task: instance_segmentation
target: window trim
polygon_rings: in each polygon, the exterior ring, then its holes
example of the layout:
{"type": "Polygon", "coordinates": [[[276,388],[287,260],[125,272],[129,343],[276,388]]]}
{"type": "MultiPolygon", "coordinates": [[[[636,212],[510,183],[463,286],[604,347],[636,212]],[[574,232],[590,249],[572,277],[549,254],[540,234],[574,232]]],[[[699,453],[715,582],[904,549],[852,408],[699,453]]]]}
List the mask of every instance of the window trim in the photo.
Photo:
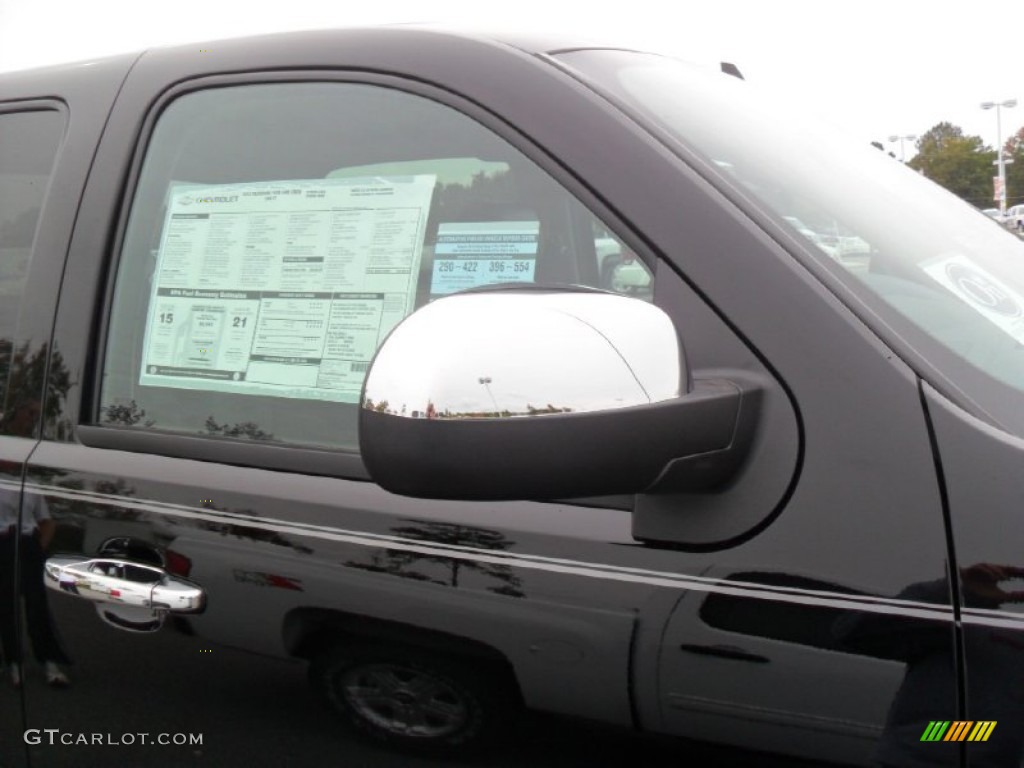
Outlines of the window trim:
{"type": "Polygon", "coordinates": [[[320,450],[292,444],[263,444],[213,436],[196,435],[152,429],[146,430],[112,426],[79,425],[77,432],[82,443],[91,447],[253,467],[315,475],[342,477],[346,479],[370,481],[370,477],[358,453],[342,449],[320,450]]]}
{"type": "Polygon", "coordinates": [[[429,99],[479,124],[526,157],[608,228],[642,260],[656,281],[658,255],[589,187],[557,159],[507,121],[476,102],[447,89],[424,81],[361,70],[253,70],[241,73],[209,75],[176,82],[159,92],[150,103],[136,133],[127,174],[117,192],[117,207],[104,274],[101,280],[102,296],[96,307],[95,341],[83,377],[77,438],[84,446],[183,458],[354,480],[371,480],[358,452],[341,448],[320,450],[296,444],[265,444],[200,435],[102,425],[98,420],[115,290],[131,209],[137,194],[141,173],[157,123],[165,111],[176,99],[194,92],[250,85],[328,83],[369,85],[429,99]]]}

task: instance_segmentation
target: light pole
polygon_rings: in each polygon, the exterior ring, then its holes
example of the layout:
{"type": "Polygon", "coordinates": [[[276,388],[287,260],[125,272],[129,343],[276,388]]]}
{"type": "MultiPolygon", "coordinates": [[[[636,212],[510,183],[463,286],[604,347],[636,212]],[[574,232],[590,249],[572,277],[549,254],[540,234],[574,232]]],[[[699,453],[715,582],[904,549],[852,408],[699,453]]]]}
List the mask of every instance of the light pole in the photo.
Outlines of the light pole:
{"type": "Polygon", "coordinates": [[[899,141],[900,145],[900,162],[905,163],[904,141],[913,141],[917,139],[917,135],[907,135],[901,136],[893,135],[888,137],[889,142],[894,142],[899,141]]]}
{"type": "Polygon", "coordinates": [[[1017,105],[1017,99],[1009,99],[1002,102],[984,102],[980,105],[983,110],[995,108],[997,117],[997,142],[998,188],[995,193],[999,206],[1000,215],[1005,217],[1006,209],[1005,166],[1001,136],[1001,108],[1011,108],[1017,105]]]}
{"type": "Polygon", "coordinates": [[[484,386],[494,406],[496,414],[501,412],[491,390],[490,385],[492,382],[492,378],[488,376],[478,378],[479,383],[484,386]]]}

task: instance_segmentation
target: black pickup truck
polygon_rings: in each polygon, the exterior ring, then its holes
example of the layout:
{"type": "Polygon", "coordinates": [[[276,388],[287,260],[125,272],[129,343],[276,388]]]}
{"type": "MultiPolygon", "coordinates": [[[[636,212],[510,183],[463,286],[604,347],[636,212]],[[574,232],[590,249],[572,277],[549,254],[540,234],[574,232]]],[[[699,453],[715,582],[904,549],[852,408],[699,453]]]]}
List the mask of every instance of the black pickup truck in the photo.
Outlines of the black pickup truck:
{"type": "Polygon", "coordinates": [[[871,146],[854,146],[734,76],[635,51],[403,27],[303,33],[208,43],[0,76],[0,640],[0,765],[41,767],[95,765],[383,765],[395,748],[435,766],[477,750],[479,764],[516,765],[513,735],[526,712],[667,736],[683,763],[700,742],[819,764],[1019,766],[1024,748],[1024,512],[1024,242],[871,146]]]}

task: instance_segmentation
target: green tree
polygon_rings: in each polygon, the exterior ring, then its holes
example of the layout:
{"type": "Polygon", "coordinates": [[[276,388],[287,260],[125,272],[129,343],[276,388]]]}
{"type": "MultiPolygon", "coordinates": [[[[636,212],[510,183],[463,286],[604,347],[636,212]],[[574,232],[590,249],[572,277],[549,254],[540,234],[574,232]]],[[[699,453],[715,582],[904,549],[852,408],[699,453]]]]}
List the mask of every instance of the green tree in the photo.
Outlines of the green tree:
{"type": "Polygon", "coordinates": [[[1004,143],[1004,158],[1014,161],[1006,164],[1006,181],[1007,207],[1024,203],[1024,126],[1004,143]]]}
{"type": "Polygon", "coordinates": [[[948,122],[940,122],[920,137],[916,145],[918,153],[907,165],[922,172],[929,178],[965,200],[979,207],[988,207],[992,204],[995,151],[985,145],[979,136],[965,136],[961,128],[948,122]]]}

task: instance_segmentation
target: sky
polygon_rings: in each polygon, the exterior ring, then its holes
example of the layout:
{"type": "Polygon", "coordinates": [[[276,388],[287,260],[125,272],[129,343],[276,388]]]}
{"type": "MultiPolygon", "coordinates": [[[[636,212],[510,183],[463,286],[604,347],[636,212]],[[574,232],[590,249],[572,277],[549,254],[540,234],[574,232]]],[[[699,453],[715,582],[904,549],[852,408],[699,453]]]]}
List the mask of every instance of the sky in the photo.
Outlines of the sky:
{"type": "MultiPolygon", "coordinates": [[[[277,31],[417,22],[479,26],[492,29],[562,32],[598,41],[661,52],[711,67],[724,60],[736,63],[748,81],[796,100],[861,141],[879,141],[899,157],[901,143],[888,141],[891,135],[920,135],[940,121],[950,121],[994,148],[998,140],[995,110],[982,111],[981,102],[1024,98],[1024,60],[1019,53],[1019,24],[1006,1],[880,0],[587,0],[516,0],[504,3],[460,0],[376,0],[360,5],[340,0],[176,0],[167,4],[129,0],[0,0],[0,72],[81,60],[157,46],[189,43],[277,31]]],[[[1002,141],[1024,125],[1024,101],[1015,108],[1002,110],[1002,141]]],[[[913,156],[913,141],[904,141],[905,159],[913,156]]]]}

